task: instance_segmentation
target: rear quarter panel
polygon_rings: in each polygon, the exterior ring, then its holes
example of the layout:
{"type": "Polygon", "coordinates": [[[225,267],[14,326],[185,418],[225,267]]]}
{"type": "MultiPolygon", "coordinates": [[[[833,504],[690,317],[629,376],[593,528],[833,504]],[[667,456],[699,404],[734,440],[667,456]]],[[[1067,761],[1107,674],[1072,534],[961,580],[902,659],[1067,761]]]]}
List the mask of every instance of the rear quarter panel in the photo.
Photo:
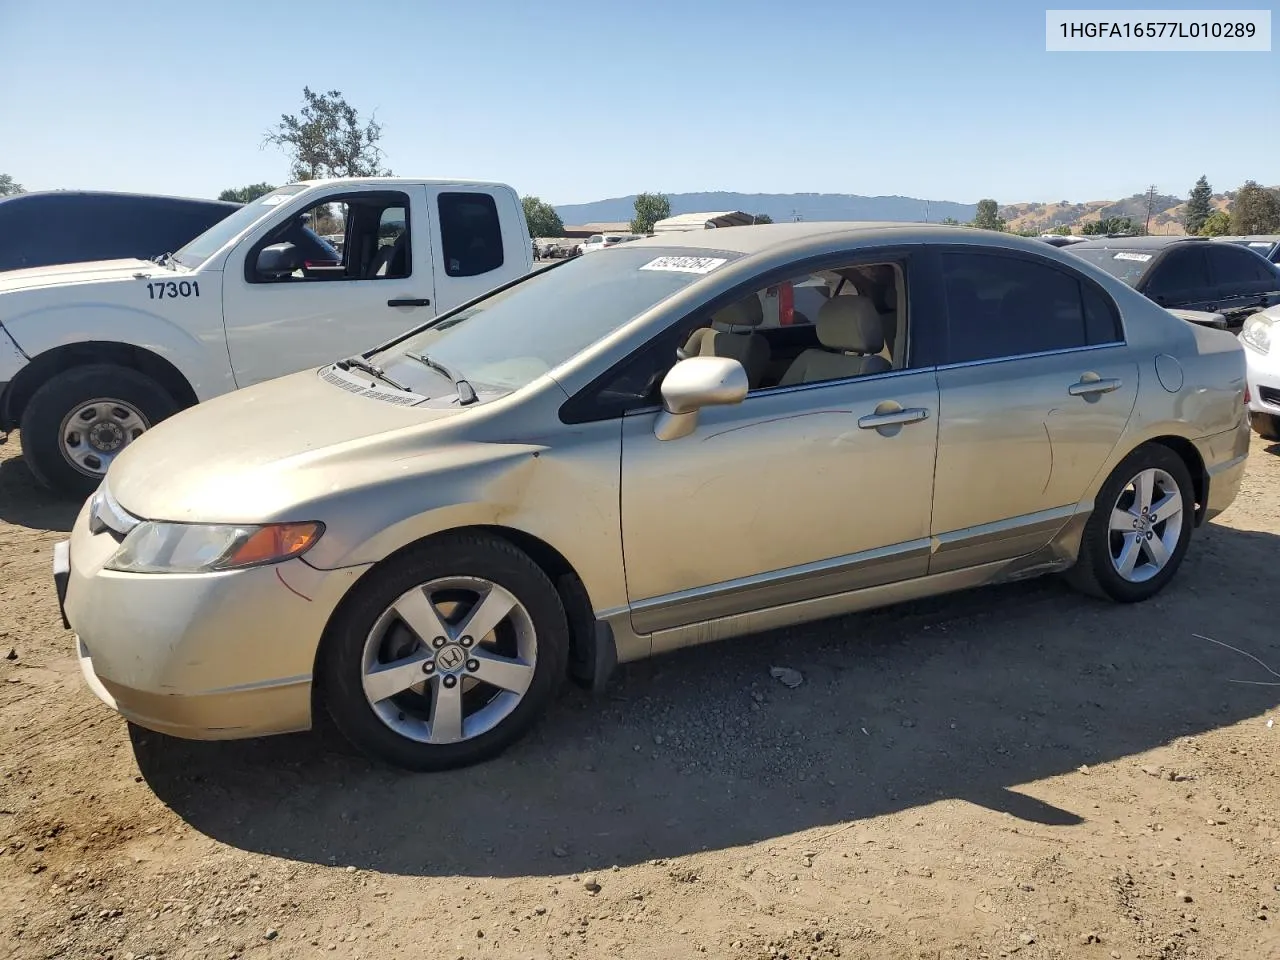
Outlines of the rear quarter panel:
{"type": "Polygon", "coordinates": [[[1117,298],[1124,314],[1127,341],[1139,368],[1139,394],[1125,439],[1117,448],[1109,465],[1097,481],[1099,486],[1117,462],[1142,443],[1161,436],[1178,436],[1195,443],[1210,470],[1248,452],[1248,418],[1244,403],[1245,361],[1243,349],[1232,334],[1180,319],[1135,293],[1132,297],[1117,298]]]}

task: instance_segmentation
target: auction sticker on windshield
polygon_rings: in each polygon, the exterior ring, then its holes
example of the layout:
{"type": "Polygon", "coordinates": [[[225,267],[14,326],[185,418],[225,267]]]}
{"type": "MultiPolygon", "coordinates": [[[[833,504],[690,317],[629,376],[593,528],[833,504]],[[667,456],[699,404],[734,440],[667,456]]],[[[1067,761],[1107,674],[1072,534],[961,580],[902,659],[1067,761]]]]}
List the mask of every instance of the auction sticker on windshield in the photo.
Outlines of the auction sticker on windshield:
{"type": "Polygon", "coordinates": [[[1150,261],[1154,255],[1150,254],[1126,252],[1117,252],[1112,259],[1145,262],[1150,261]]]}
{"type": "Polygon", "coordinates": [[[698,257],[684,256],[664,256],[656,258],[640,267],[641,270],[647,270],[701,274],[707,274],[727,262],[727,258],[698,257]]]}

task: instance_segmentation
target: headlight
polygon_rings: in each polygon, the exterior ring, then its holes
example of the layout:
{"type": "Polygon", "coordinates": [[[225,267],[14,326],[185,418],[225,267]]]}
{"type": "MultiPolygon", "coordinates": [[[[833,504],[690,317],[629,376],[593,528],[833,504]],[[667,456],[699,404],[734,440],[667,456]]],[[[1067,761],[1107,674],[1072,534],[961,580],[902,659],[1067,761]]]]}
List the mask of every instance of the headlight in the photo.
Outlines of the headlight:
{"type": "Polygon", "coordinates": [[[284,523],[263,525],[191,524],[146,521],[131,530],[105,565],[105,569],[135,573],[198,573],[228,570],[278,562],[302,555],[319,539],[325,527],[320,523],[284,523]]]}
{"type": "Polygon", "coordinates": [[[1240,336],[1242,342],[1263,354],[1268,354],[1271,346],[1272,332],[1275,321],[1272,317],[1263,316],[1254,314],[1245,321],[1240,336]]]}

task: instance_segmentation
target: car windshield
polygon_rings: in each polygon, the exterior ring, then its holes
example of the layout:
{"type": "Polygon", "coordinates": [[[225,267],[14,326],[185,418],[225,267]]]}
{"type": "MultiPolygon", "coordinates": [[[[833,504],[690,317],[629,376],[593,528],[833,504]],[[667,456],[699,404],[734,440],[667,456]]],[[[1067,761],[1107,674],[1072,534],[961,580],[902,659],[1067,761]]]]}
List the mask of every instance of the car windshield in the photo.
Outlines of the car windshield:
{"type": "Polygon", "coordinates": [[[1082,244],[1071,244],[1062,249],[1097,266],[1131,286],[1136,286],[1156,254],[1151,250],[1091,247],[1082,248],[1082,244]]]}
{"type": "Polygon", "coordinates": [[[186,267],[198,267],[233,238],[269,214],[288,198],[308,188],[306,184],[294,184],[279,188],[243,206],[190,241],[173,255],[175,260],[186,267]]]}
{"type": "Polygon", "coordinates": [[[375,359],[384,366],[396,362],[396,378],[408,380],[418,375],[410,370],[420,368],[422,377],[434,375],[421,363],[398,363],[411,354],[424,355],[474,386],[513,390],[528,384],[650,308],[739,256],[731,252],[650,247],[642,249],[620,248],[606,257],[577,259],[539,273],[454,314],[442,318],[427,329],[392,346],[375,359]]]}

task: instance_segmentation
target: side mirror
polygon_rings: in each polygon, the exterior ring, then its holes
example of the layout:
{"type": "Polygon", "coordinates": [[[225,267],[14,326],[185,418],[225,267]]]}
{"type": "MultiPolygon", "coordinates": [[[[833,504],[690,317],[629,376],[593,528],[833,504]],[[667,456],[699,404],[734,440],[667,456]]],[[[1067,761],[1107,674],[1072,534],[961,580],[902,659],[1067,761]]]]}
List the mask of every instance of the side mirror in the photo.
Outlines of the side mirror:
{"type": "Polygon", "coordinates": [[[265,247],[259,252],[256,264],[256,272],[259,278],[271,280],[281,279],[290,275],[301,266],[296,245],[287,242],[275,244],[265,247]]]}
{"type": "Polygon", "coordinates": [[[729,358],[706,356],[697,356],[682,360],[675,364],[663,379],[660,390],[664,407],[655,424],[655,435],[660,440],[672,440],[688,435],[696,428],[699,409],[709,406],[733,405],[739,403],[747,396],[749,385],[745,369],[739,361],[729,358]]]}

